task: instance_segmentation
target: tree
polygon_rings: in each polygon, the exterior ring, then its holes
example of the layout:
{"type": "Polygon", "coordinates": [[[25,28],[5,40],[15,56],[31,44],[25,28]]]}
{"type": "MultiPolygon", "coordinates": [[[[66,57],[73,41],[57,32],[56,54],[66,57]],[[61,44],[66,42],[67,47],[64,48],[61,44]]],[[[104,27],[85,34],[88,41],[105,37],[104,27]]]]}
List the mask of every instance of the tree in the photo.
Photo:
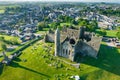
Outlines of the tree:
{"type": "Polygon", "coordinates": [[[94,21],[90,22],[90,23],[86,25],[88,31],[93,32],[97,29],[98,25],[96,21],[94,21]]]}
{"type": "Polygon", "coordinates": [[[72,21],[74,19],[68,16],[65,16],[65,22],[69,22],[70,24],[72,21]]]}
{"type": "Polygon", "coordinates": [[[101,30],[100,34],[103,36],[105,36],[107,34],[106,30],[102,29],[101,30]]]}
{"type": "Polygon", "coordinates": [[[40,21],[37,25],[37,27],[38,31],[44,30],[42,29],[48,27],[48,26],[43,20],[41,23],[40,21]]]}
{"type": "Polygon", "coordinates": [[[19,39],[13,38],[10,39],[12,45],[17,45],[21,43],[17,40],[19,39]]]}
{"type": "Polygon", "coordinates": [[[77,25],[78,25],[77,20],[76,22],[73,18],[72,23],[72,24],[77,25]]]}
{"type": "Polygon", "coordinates": [[[56,29],[58,29],[56,28],[61,25],[60,24],[59,22],[54,22],[52,23],[51,24],[51,28],[56,29]]]}
{"type": "Polygon", "coordinates": [[[89,23],[89,21],[85,19],[80,18],[78,21],[78,24],[81,26],[87,26],[89,23]]]}
{"type": "Polygon", "coordinates": [[[59,15],[58,18],[60,21],[61,22],[65,21],[64,20],[64,16],[63,15],[59,15]]]}
{"type": "Polygon", "coordinates": [[[2,35],[0,38],[0,41],[4,41],[4,37],[2,35]]]}
{"type": "Polygon", "coordinates": [[[94,26],[90,25],[85,26],[87,27],[86,30],[91,32],[95,31],[95,30],[94,26]]]}
{"type": "Polygon", "coordinates": [[[90,21],[89,21],[85,19],[80,18],[78,21],[78,24],[81,26],[85,26],[87,31],[94,32],[96,28],[97,29],[98,28],[98,24],[96,20],[90,21]]]}
{"type": "Polygon", "coordinates": [[[95,20],[91,21],[90,24],[96,28],[98,28],[98,22],[95,20]]]}

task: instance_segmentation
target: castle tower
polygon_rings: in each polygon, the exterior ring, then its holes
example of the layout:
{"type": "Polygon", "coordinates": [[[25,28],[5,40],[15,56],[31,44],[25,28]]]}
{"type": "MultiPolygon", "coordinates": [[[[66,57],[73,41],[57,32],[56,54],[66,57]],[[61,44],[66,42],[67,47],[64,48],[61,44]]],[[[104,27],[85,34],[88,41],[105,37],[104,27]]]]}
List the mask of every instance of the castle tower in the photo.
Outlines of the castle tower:
{"type": "Polygon", "coordinates": [[[85,29],[84,27],[80,27],[79,38],[80,39],[84,40],[82,39],[84,39],[84,35],[85,29]]]}
{"type": "Polygon", "coordinates": [[[55,32],[55,56],[59,56],[60,54],[60,32],[58,28],[57,29],[55,32]]]}

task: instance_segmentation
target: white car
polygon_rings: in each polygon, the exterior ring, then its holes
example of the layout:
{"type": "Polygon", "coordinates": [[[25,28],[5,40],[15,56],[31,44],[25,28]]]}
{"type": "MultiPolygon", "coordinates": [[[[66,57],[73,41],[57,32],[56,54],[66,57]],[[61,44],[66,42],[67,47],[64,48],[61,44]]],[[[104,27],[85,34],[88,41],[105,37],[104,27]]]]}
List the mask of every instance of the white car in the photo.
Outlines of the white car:
{"type": "Polygon", "coordinates": [[[77,74],[76,76],[72,76],[69,78],[75,78],[75,80],[80,80],[80,78],[77,74]]]}

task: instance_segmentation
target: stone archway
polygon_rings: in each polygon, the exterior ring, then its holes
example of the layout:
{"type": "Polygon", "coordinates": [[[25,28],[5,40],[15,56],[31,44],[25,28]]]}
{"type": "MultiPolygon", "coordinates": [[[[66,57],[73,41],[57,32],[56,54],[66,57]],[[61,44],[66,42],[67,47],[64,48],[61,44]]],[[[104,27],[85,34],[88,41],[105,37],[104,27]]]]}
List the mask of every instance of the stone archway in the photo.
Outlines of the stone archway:
{"type": "Polygon", "coordinates": [[[69,43],[74,45],[76,42],[74,38],[71,38],[69,41],[69,43]]]}

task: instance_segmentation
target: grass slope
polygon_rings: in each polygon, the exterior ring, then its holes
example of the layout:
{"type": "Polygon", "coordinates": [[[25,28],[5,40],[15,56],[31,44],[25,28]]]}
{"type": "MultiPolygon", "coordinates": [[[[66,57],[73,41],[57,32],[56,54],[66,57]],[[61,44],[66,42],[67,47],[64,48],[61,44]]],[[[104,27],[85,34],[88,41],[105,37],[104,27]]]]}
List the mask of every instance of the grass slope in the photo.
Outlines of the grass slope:
{"type": "Polygon", "coordinates": [[[14,61],[12,63],[10,66],[5,66],[0,77],[0,80],[9,80],[7,79],[12,80],[45,80],[49,79],[53,80],[57,80],[57,77],[58,79],[60,75],[62,80],[63,79],[68,80],[69,75],[81,74],[76,70],[80,70],[78,69],[77,69],[60,61],[56,58],[49,54],[48,54],[49,52],[46,47],[48,46],[44,44],[39,43],[41,44],[36,44],[31,46],[25,50],[24,50],[22,55],[14,61]],[[24,61],[25,60],[27,61],[24,61]]]}
{"type": "Polygon", "coordinates": [[[19,37],[10,36],[6,35],[0,35],[0,37],[4,37],[5,40],[10,40],[14,38],[14,39],[19,40],[20,43],[20,41],[19,37]]]}
{"type": "Polygon", "coordinates": [[[99,51],[98,59],[96,60],[92,59],[94,58],[86,57],[82,63],[85,64],[93,66],[99,68],[98,70],[94,71],[84,75],[84,77],[83,75],[84,80],[119,80],[120,78],[120,68],[119,70],[120,66],[120,62],[119,64],[120,58],[120,49],[113,48],[106,46],[108,45],[102,44],[101,43],[100,53],[99,51]]]}
{"type": "Polygon", "coordinates": [[[107,34],[106,36],[109,36],[116,37],[117,31],[118,30],[106,30],[107,34]]]}
{"type": "Polygon", "coordinates": [[[53,45],[53,44],[48,43],[46,44],[40,41],[33,45],[32,45],[23,51],[21,56],[20,57],[15,59],[10,66],[4,66],[4,68],[1,68],[0,71],[0,80],[69,80],[71,79],[67,79],[72,75],[79,75],[81,76],[81,80],[120,80],[120,52],[119,54],[120,50],[119,49],[107,47],[104,43],[102,43],[98,57],[98,59],[96,59],[88,57],[81,58],[80,62],[81,62],[80,70],[67,64],[59,60],[58,59],[58,58],[51,55],[52,54],[54,53],[52,49],[54,48],[53,45]]]}

